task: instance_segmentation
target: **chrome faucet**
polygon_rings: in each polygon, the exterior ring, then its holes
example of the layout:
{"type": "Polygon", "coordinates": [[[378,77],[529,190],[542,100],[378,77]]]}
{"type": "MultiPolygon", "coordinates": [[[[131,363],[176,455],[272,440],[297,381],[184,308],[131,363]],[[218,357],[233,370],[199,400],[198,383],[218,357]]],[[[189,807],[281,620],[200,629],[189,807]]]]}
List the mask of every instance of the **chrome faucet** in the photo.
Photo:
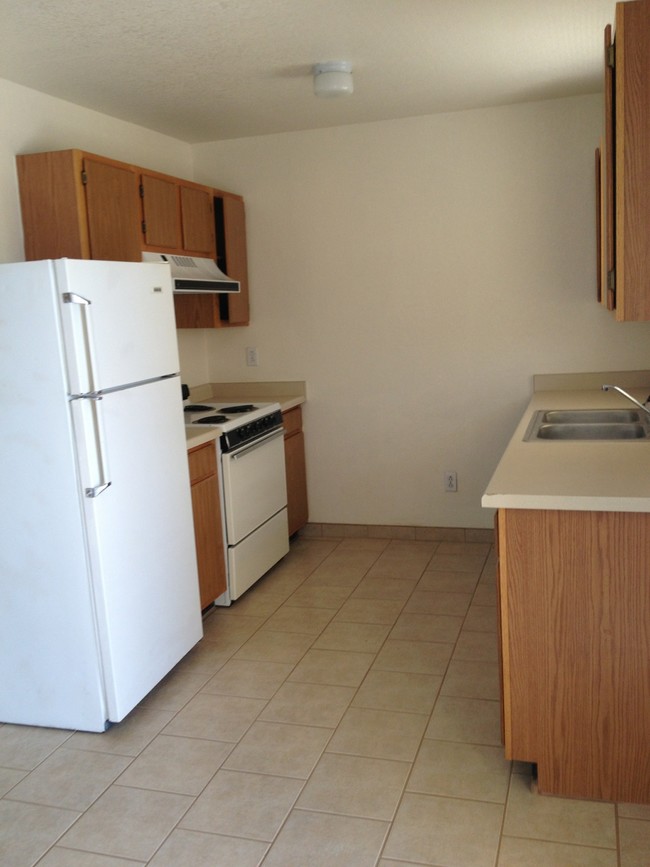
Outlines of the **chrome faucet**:
{"type": "Polygon", "coordinates": [[[615,385],[602,384],[602,391],[607,391],[611,389],[615,390],[650,415],[650,409],[640,402],[621,388],[615,385]]]}

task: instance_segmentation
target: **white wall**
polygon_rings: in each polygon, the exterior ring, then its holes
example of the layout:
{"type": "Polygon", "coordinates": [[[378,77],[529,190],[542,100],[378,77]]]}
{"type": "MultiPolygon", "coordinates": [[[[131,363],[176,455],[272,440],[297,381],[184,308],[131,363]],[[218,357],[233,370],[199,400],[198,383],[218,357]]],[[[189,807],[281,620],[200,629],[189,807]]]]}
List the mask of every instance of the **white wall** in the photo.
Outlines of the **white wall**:
{"type": "Polygon", "coordinates": [[[601,123],[601,98],[593,96],[395,121],[260,137],[194,146],[195,178],[244,194],[247,210],[252,323],[249,328],[205,333],[211,380],[307,379],[306,427],[310,508],[312,521],[439,526],[490,526],[492,515],[480,508],[480,496],[529,397],[533,373],[644,368],[650,363],[650,324],[620,324],[595,303],[594,154],[601,123]],[[457,470],[459,493],[442,493],[444,470],[457,470]],[[245,346],[258,347],[260,367],[245,367],[245,346]]]}

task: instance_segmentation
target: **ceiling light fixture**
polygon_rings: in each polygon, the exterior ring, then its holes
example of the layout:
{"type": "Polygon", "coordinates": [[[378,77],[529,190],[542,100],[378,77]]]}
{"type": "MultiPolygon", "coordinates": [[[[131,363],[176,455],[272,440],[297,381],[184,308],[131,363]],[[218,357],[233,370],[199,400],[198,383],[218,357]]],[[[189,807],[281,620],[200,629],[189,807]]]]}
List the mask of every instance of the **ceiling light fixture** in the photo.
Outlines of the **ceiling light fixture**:
{"type": "Polygon", "coordinates": [[[326,98],[348,95],[353,93],[353,81],[351,63],[344,61],[331,61],[314,65],[312,69],[315,95],[326,98]]]}

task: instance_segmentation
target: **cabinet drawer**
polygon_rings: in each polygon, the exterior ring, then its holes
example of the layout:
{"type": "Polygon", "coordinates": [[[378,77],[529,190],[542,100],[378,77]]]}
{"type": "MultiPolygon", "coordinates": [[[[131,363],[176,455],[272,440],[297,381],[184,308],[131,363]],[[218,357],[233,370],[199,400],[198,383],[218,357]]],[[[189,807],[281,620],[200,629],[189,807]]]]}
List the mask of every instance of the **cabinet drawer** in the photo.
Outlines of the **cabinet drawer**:
{"type": "Polygon", "coordinates": [[[300,407],[296,407],[283,413],[283,421],[285,429],[285,437],[287,437],[298,432],[302,429],[302,415],[300,407]]]}
{"type": "Polygon", "coordinates": [[[192,484],[212,475],[215,475],[217,471],[216,458],[216,449],[214,443],[207,443],[189,450],[188,455],[190,478],[192,484]]]}

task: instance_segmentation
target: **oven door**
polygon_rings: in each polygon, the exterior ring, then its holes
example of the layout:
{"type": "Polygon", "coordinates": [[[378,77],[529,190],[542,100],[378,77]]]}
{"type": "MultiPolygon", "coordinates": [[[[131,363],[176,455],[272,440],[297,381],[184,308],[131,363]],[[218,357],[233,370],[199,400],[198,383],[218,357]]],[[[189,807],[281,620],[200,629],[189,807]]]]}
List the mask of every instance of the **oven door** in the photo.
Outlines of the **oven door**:
{"type": "Polygon", "coordinates": [[[230,453],[224,453],[222,458],[227,542],[230,547],[238,544],[287,505],[286,475],[284,453],[284,430],[280,429],[263,438],[230,453]]]}

